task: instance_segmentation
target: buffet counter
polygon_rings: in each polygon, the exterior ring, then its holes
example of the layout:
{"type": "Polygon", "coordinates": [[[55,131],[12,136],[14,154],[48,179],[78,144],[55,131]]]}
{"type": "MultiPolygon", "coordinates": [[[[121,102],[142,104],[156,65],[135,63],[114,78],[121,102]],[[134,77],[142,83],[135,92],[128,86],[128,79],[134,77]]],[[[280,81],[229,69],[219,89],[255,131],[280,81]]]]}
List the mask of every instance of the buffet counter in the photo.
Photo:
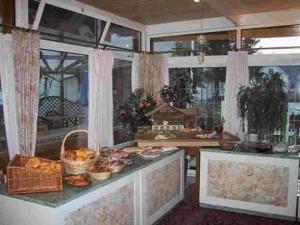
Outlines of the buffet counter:
{"type": "Polygon", "coordinates": [[[184,152],[179,150],[169,153],[165,153],[158,158],[151,160],[145,160],[139,156],[135,156],[133,165],[127,167],[121,172],[104,181],[93,181],[91,185],[87,187],[73,187],[65,184],[63,192],[58,192],[23,195],[8,195],[6,189],[6,185],[0,185],[0,221],[1,225],[95,225],[129,224],[140,225],[152,224],[164,215],[180,201],[184,198],[184,152]]]}
{"type": "Polygon", "coordinates": [[[229,151],[218,149],[202,149],[201,153],[200,194],[200,205],[203,207],[209,207],[258,215],[268,216],[294,220],[296,216],[297,194],[297,187],[299,164],[298,154],[281,153],[270,153],[266,154],[245,152],[229,151]]]}

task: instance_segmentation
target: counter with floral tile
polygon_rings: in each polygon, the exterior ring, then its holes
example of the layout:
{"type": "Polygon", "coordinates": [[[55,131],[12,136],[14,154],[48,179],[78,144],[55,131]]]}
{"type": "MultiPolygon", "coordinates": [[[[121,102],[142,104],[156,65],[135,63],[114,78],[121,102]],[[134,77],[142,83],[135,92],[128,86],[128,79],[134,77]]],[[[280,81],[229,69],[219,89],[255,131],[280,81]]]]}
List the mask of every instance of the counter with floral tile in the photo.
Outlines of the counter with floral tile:
{"type": "Polygon", "coordinates": [[[88,187],[77,188],[65,185],[63,192],[44,193],[25,195],[7,195],[5,184],[0,186],[0,225],[105,225],[144,225],[151,224],[157,220],[183,199],[183,187],[184,155],[183,151],[179,150],[171,153],[167,153],[160,157],[152,160],[145,160],[138,156],[134,157],[134,164],[128,167],[120,173],[114,175],[109,179],[105,181],[95,181],[88,187]]]}
{"type": "Polygon", "coordinates": [[[259,154],[243,152],[225,151],[217,149],[203,149],[201,152],[201,167],[200,190],[200,205],[210,207],[216,207],[234,211],[237,210],[252,214],[256,214],[269,216],[270,215],[288,219],[294,219],[296,215],[297,189],[299,162],[297,155],[281,154],[259,154]]]}

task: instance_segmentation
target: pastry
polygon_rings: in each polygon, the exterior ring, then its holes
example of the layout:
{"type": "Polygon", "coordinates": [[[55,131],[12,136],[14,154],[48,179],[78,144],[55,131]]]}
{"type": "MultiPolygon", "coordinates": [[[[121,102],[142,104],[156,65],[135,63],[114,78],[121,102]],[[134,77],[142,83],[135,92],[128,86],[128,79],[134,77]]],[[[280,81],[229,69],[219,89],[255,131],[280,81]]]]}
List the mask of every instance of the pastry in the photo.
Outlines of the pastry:
{"type": "Polygon", "coordinates": [[[92,159],[96,156],[95,155],[94,151],[90,150],[86,148],[82,148],[78,150],[74,150],[66,151],[64,154],[65,158],[76,161],[87,161],[92,159]]]}
{"type": "Polygon", "coordinates": [[[73,175],[75,176],[70,176],[65,178],[65,180],[68,184],[78,187],[86,186],[90,184],[90,181],[85,177],[81,175],[73,175]]]}
{"type": "Polygon", "coordinates": [[[55,173],[61,173],[62,169],[62,165],[59,163],[51,163],[51,171],[55,173]]]}
{"type": "Polygon", "coordinates": [[[37,158],[33,157],[35,158],[30,158],[25,165],[26,168],[38,168],[40,166],[41,162],[42,161],[38,158],[37,158]]]}

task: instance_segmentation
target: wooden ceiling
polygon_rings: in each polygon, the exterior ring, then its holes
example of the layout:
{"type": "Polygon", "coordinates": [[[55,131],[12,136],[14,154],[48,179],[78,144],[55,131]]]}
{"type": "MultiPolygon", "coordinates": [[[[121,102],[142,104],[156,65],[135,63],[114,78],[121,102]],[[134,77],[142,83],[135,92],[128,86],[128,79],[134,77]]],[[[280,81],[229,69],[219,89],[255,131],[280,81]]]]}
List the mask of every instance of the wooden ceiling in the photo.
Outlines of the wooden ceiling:
{"type": "Polygon", "coordinates": [[[192,0],[78,0],[82,2],[113,13],[115,14],[147,25],[154,24],[187,20],[216,17],[220,16],[224,16],[233,21],[234,23],[239,24],[239,16],[245,14],[249,14],[282,10],[295,9],[300,9],[300,0],[204,0],[202,10],[199,3],[196,3],[192,0]]]}

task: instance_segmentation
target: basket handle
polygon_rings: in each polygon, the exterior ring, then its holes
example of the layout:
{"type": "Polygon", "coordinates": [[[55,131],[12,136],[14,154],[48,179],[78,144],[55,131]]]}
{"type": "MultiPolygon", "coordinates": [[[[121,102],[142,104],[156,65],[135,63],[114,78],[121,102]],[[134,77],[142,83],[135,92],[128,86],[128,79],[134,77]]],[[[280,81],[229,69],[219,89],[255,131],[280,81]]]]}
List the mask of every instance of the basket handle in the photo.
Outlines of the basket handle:
{"type": "Polygon", "coordinates": [[[99,142],[96,137],[95,135],[91,134],[88,130],[82,129],[77,129],[79,130],[74,130],[68,133],[64,138],[62,142],[61,149],[61,154],[64,154],[65,150],[65,143],[67,138],[71,135],[75,133],[82,133],[80,132],[86,133],[93,138],[96,144],[96,155],[100,156],[100,146],[99,142]]]}

